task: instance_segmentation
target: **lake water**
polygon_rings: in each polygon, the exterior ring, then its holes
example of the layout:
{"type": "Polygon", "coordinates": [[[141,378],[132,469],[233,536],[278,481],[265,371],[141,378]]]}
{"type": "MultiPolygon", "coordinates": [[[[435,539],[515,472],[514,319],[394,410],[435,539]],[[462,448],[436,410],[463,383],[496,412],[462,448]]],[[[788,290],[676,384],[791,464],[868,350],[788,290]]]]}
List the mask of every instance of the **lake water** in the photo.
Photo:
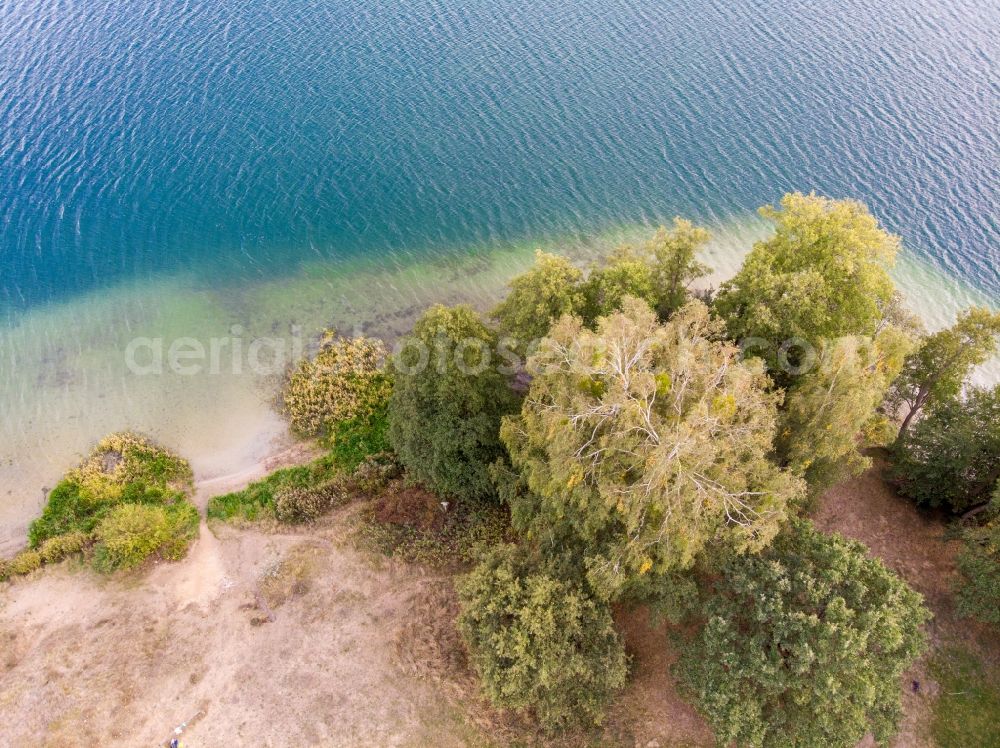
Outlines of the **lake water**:
{"type": "Polygon", "coordinates": [[[142,429],[185,451],[202,477],[232,472],[275,449],[285,429],[268,405],[274,379],[229,371],[218,375],[137,377],[123,365],[122,351],[137,335],[198,338],[312,335],[326,323],[390,334],[433,299],[487,303],[538,244],[584,256],[678,214],[703,222],[719,236],[710,259],[726,271],[765,229],[752,211],[793,189],[861,199],[905,242],[898,281],[932,325],[945,323],[964,303],[1000,303],[1000,6],[991,0],[815,0],[808,2],[581,0],[515,1],[252,0],[0,0],[0,502],[0,542],[17,537],[54,479],[101,433],[123,427],[142,429]]]}

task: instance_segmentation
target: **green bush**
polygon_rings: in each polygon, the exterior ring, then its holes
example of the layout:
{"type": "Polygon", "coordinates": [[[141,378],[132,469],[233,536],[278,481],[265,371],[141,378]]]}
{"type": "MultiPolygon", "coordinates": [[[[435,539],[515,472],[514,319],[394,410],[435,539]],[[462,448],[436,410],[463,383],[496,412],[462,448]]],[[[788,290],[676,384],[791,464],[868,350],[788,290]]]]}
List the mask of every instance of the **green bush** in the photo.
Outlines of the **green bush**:
{"type": "Polygon", "coordinates": [[[384,402],[372,410],[334,424],[326,440],[329,447],[331,460],[341,469],[348,472],[354,471],[370,456],[388,451],[390,447],[388,439],[388,403],[384,402]]]}
{"type": "Polygon", "coordinates": [[[869,558],[864,545],[818,532],[808,521],[794,520],[761,555],[724,559],[703,590],[700,633],[685,645],[677,670],[682,685],[712,726],[721,745],[854,747],[869,730],[882,745],[896,732],[900,714],[900,676],[923,649],[922,623],[929,617],[918,594],[876,560],[869,558]]]}
{"type": "Polygon", "coordinates": [[[461,583],[459,590],[462,610],[458,623],[487,696],[498,707],[530,711],[547,731],[577,724],[600,724],[606,703],[625,682],[628,662],[622,643],[613,626],[609,607],[594,600],[580,585],[558,579],[522,560],[514,546],[504,546],[489,554],[461,583]]]}
{"type": "Polygon", "coordinates": [[[52,491],[41,516],[32,523],[29,529],[29,546],[36,549],[46,540],[64,534],[76,532],[91,533],[104,515],[115,506],[122,503],[169,504],[183,499],[192,486],[193,476],[189,465],[185,460],[137,435],[125,432],[113,434],[101,440],[87,458],[76,468],[68,472],[52,491]]]}
{"type": "Polygon", "coordinates": [[[337,471],[329,458],[321,458],[308,465],[279,469],[261,480],[253,482],[243,490],[211,498],[206,509],[208,518],[226,521],[235,520],[254,521],[275,516],[276,499],[281,492],[293,489],[311,489],[334,477],[337,471]]]}
{"type": "Polygon", "coordinates": [[[956,514],[988,500],[1000,473],[1000,385],[990,390],[972,387],[966,397],[947,399],[938,403],[919,421],[908,429],[893,450],[894,463],[892,476],[902,493],[922,505],[947,508],[956,514]]]}
{"type": "Polygon", "coordinates": [[[191,540],[197,535],[198,515],[193,506],[186,504],[167,506],[143,504],[122,504],[115,507],[101,520],[95,531],[96,540],[95,559],[98,568],[103,571],[133,568],[154,555],[166,560],[175,560],[183,556],[191,540]]]}
{"type": "Polygon", "coordinates": [[[351,480],[360,492],[371,495],[376,494],[385,489],[389,482],[401,476],[402,469],[392,452],[381,452],[369,456],[354,470],[351,480]]]}
{"type": "Polygon", "coordinates": [[[496,366],[496,335],[484,325],[472,309],[462,306],[450,308],[438,305],[426,311],[416,323],[411,337],[393,362],[395,384],[389,408],[389,440],[409,476],[445,498],[482,500],[495,497],[495,491],[489,475],[489,465],[504,453],[498,435],[501,417],[516,410],[517,400],[506,379],[496,366]]]}
{"type": "Polygon", "coordinates": [[[958,556],[958,568],[961,579],[957,593],[958,613],[995,625],[1000,625],[1000,484],[998,484],[986,522],[980,527],[969,529],[963,533],[965,546],[958,556]]]}
{"type": "Polygon", "coordinates": [[[57,562],[68,556],[81,551],[89,544],[91,537],[88,533],[78,532],[73,532],[50,538],[42,543],[39,550],[43,562],[48,564],[57,562]]]}
{"type": "Polygon", "coordinates": [[[324,335],[321,347],[314,360],[303,360],[291,375],[285,389],[283,401],[294,431],[302,436],[328,437],[340,422],[367,415],[384,407],[392,388],[391,381],[383,367],[386,351],[381,341],[359,337],[352,339],[337,338],[333,331],[327,331],[324,335]]]}
{"type": "Polygon", "coordinates": [[[42,557],[39,552],[32,550],[25,550],[16,555],[14,558],[7,562],[8,573],[12,576],[17,575],[26,575],[38,569],[42,564],[42,557]]]}

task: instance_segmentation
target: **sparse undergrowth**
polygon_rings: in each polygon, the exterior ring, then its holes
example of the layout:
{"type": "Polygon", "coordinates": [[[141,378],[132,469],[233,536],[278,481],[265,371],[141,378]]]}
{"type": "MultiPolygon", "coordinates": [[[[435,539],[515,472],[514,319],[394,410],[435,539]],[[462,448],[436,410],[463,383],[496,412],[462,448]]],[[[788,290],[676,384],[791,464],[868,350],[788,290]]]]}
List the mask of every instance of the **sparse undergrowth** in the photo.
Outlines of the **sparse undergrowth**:
{"type": "Polygon", "coordinates": [[[458,567],[470,565],[477,559],[480,549],[495,546],[510,540],[510,520],[508,510],[500,505],[477,502],[442,503],[438,497],[420,488],[395,482],[386,491],[363,507],[356,520],[355,541],[362,548],[411,563],[425,564],[436,567],[458,567]]]}
{"type": "Polygon", "coordinates": [[[243,490],[215,497],[208,502],[207,511],[208,518],[224,521],[241,520],[250,522],[275,517],[278,496],[287,491],[312,489],[336,477],[337,472],[328,457],[323,457],[307,465],[279,469],[261,480],[253,482],[243,490]]]}
{"type": "Polygon", "coordinates": [[[349,502],[357,494],[375,494],[399,474],[399,467],[391,453],[382,452],[366,456],[352,472],[345,471],[335,456],[328,454],[308,464],[280,469],[240,491],[214,497],[208,503],[207,518],[229,522],[255,522],[271,519],[288,524],[299,524],[312,522],[328,511],[349,502]]]}
{"type": "Polygon", "coordinates": [[[930,671],[939,684],[940,691],[934,706],[931,733],[936,745],[942,748],[1000,748],[1000,732],[997,727],[1000,716],[1000,673],[988,672],[980,660],[967,650],[957,646],[948,646],[936,651],[929,662],[930,671]]]}

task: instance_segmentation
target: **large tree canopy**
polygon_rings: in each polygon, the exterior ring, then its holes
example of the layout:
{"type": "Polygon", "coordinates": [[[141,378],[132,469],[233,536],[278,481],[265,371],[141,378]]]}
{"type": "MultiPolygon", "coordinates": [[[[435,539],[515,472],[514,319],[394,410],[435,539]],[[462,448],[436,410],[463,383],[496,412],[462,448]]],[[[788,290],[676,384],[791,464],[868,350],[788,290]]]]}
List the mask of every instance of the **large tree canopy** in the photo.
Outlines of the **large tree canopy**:
{"type": "Polygon", "coordinates": [[[721,744],[752,747],[821,746],[852,748],[870,731],[882,745],[894,734],[901,714],[899,677],[923,649],[921,625],[928,617],[919,595],[869,554],[862,544],[818,532],[807,521],[795,520],[761,556],[728,559],[707,581],[699,616],[705,625],[684,650],[677,669],[683,685],[712,725],[721,744]]]}
{"type": "Polygon", "coordinates": [[[893,297],[894,287],[888,273],[899,247],[899,238],[884,231],[862,203],[851,200],[833,200],[811,194],[792,193],[784,196],[778,209],[767,205],[759,212],[776,223],[775,235],[755,245],[735,277],[723,284],[715,300],[715,310],[726,322],[730,337],[739,341],[757,337],[772,347],[767,359],[774,364],[778,346],[797,338],[815,346],[821,341],[848,335],[873,335],[893,297]]]}
{"type": "Polygon", "coordinates": [[[501,434],[529,489],[512,499],[514,520],[531,538],[566,532],[582,545],[590,585],[602,596],[615,597],[646,577],[691,565],[705,545],[718,539],[742,551],[754,551],[766,546],[786,518],[788,506],[802,496],[802,482],[769,461],[776,424],[778,395],[769,393],[767,379],[757,361],[744,363],[736,346],[720,340],[721,330],[702,302],[690,302],[664,326],[645,303],[629,297],[620,312],[601,319],[595,333],[584,328],[578,319],[563,317],[528,363],[534,378],[520,415],[505,419],[501,434]]]}

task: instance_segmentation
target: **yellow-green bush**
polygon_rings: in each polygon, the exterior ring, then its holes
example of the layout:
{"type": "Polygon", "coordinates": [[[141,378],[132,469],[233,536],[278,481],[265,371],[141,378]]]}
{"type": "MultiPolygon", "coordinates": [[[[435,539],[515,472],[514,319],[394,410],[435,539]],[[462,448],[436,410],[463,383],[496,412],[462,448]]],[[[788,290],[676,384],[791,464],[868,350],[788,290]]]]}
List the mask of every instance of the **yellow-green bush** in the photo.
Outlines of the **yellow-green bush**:
{"type": "Polygon", "coordinates": [[[7,563],[10,575],[25,575],[34,571],[40,567],[42,563],[42,557],[37,551],[31,550],[25,550],[17,555],[7,563]]]}
{"type": "Polygon", "coordinates": [[[175,560],[183,556],[191,539],[197,534],[198,512],[190,505],[184,504],[167,507],[159,505],[141,504],[122,504],[113,508],[101,521],[94,532],[97,542],[95,550],[95,560],[99,569],[106,571],[132,568],[155,555],[167,560],[175,560]]]}
{"type": "Polygon", "coordinates": [[[89,534],[81,532],[73,532],[50,538],[42,543],[39,549],[40,555],[44,563],[48,564],[57,562],[68,556],[81,551],[89,543],[91,538],[89,534]]]}
{"type": "Polygon", "coordinates": [[[139,435],[126,432],[109,435],[100,441],[86,459],[77,467],[69,471],[51,492],[41,517],[34,521],[29,530],[29,546],[37,548],[48,539],[71,532],[91,533],[100,520],[113,506],[123,503],[170,504],[183,499],[191,488],[193,479],[191,468],[185,460],[139,435]]]}
{"type": "Polygon", "coordinates": [[[342,480],[334,479],[313,487],[289,486],[279,490],[275,498],[275,516],[279,521],[287,523],[305,523],[312,522],[335,506],[345,502],[347,497],[347,490],[342,480]]]}
{"type": "Polygon", "coordinates": [[[387,353],[382,341],[360,337],[350,339],[338,338],[333,331],[326,331],[320,350],[313,360],[303,360],[289,378],[284,394],[284,406],[295,432],[304,436],[327,436],[337,423],[370,413],[386,403],[391,391],[391,380],[382,366],[387,353]]]}
{"type": "Polygon", "coordinates": [[[352,480],[359,491],[368,494],[376,494],[385,488],[390,481],[402,475],[402,469],[391,452],[382,452],[377,454],[368,456],[355,470],[352,476],[352,480]]]}

